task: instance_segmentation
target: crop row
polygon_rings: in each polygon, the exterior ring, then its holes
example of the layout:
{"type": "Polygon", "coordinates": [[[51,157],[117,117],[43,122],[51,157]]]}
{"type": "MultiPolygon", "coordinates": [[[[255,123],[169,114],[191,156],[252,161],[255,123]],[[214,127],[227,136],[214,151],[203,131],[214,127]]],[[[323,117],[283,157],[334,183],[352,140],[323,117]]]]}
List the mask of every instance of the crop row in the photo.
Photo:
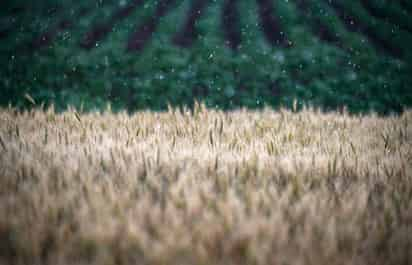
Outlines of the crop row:
{"type": "Polygon", "coordinates": [[[103,107],[108,101],[116,108],[139,109],[143,108],[164,109],[168,103],[190,105],[194,98],[205,101],[207,105],[228,108],[243,106],[252,107],[290,105],[297,99],[299,104],[311,104],[331,110],[346,105],[353,111],[375,110],[383,113],[401,110],[412,104],[412,98],[408,90],[411,79],[409,75],[411,54],[408,48],[412,44],[408,11],[404,6],[385,1],[385,6],[379,5],[382,1],[356,2],[308,0],[284,1],[265,0],[251,1],[224,1],[182,0],[158,2],[134,0],[121,5],[108,0],[96,3],[60,1],[68,8],[39,10],[34,18],[25,12],[20,15],[10,15],[9,24],[15,29],[0,36],[6,44],[1,49],[3,64],[0,69],[4,94],[0,94],[0,103],[22,106],[27,104],[22,95],[28,92],[37,102],[54,103],[58,106],[69,104],[89,109],[103,107]]]}

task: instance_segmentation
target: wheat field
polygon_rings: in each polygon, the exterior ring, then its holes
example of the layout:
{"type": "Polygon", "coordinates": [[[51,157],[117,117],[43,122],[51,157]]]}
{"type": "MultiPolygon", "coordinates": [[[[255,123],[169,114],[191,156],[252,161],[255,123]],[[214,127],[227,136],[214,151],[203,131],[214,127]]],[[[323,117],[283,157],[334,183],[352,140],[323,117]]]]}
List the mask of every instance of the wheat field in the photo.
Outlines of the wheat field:
{"type": "Polygon", "coordinates": [[[324,113],[309,108],[299,112],[265,109],[256,111],[241,109],[228,112],[208,109],[198,103],[193,110],[171,108],[166,112],[113,113],[109,110],[95,113],[79,113],[72,109],[59,114],[52,109],[21,112],[9,107],[0,109],[0,264],[160,264],[275,264],[360,264],[412,264],[412,111],[405,111],[401,116],[351,115],[344,113],[324,113]]]}

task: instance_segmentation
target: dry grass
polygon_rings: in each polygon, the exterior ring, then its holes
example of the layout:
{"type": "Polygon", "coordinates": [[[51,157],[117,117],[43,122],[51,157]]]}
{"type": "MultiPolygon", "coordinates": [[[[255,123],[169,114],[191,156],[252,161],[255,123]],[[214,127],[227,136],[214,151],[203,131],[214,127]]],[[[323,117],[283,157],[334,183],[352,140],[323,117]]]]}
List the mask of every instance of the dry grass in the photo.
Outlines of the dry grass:
{"type": "Polygon", "coordinates": [[[134,115],[105,113],[78,114],[72,110],[58,115],[51,110],[19,113],[12,109],[0,109],[0,263],[11,264],[292,264],[412,264],[412,111],[407,111],[400,117],[352,116],[334,113],[324,114],[311,110],[295,113],[284,110],[275,112],[268,109],[258,112],[242,110],[227,113],[209,110],[197,105],[193,112],[172,110],[166,113],[139,112],[134,115]]]}

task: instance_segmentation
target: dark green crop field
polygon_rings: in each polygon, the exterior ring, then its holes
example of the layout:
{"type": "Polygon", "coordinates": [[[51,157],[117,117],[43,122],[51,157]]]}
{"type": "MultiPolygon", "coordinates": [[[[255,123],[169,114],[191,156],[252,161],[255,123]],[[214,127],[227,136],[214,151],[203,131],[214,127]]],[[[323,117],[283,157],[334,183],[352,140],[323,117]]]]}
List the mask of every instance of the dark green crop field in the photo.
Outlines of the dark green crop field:
{"type": "Polygon", "coordinates": [[[203,102],[206,106],[230,109],[239,107],[258,108],[265,106],[284,107],[311,105],[326,110],[338,110],[346,106],[350,112],[398,113],[412,106],[411,78],[412,46],[412,5],[410,1],[368,0],[351,1],[335,0],[166,0],[162,1],[140,0],[109,0],[89,1],[71,0],[26,1],[20,0],[2,2],[0,10],[0,104],[26,107],[36,104],[54,105],[58,111],[70,105],[86,110],[105,108],[110,103],[113,110],[125,109],[132,111],[141,109],[162,110],[169,106],[192,105],[195,100],[203,102]]]}

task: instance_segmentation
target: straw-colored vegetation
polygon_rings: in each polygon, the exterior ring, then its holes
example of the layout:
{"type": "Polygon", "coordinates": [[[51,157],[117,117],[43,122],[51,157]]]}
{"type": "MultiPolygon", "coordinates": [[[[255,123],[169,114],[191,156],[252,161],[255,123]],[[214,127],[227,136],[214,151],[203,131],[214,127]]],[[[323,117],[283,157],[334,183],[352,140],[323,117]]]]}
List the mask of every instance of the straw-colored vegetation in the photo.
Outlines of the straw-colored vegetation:
{"type": "Polygon", "coordinates": [[[407,111],[398,117],[356,116],[334,113],[324,114],[311,110],[295,113],[284,110],[277,112],[271,110],[220,112],[197,106],[193,112],[172,109],[165,113],[139,112],[133,115],[106,113],[79,114],[72,110],[59,114],[50,110],[19,113],[13,109],[0,109],[0,263],[9,264],[315,264],[412,264],[412,111],[407,111]]]}

